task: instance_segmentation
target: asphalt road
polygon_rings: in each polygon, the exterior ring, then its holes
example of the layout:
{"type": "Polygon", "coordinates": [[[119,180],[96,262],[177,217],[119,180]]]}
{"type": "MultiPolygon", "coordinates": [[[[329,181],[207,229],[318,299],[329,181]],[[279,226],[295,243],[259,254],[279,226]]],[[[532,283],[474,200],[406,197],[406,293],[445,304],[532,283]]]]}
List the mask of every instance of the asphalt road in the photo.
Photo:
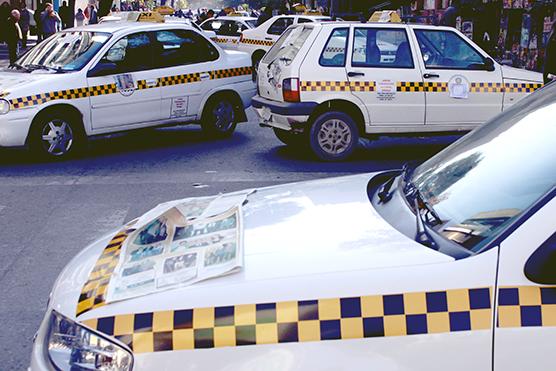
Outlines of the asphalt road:
{"type": "Polygon", "coordinates": [[[61,269],[80,249],[117,226],[138,216],[160,203],[168,200],[312,179],[395,168],[410,160],[425,160],[453,141],[456,137],[393,139],[364,144],[350,161],[343,163],[321,163],[306,153],[293,151],[280,143],[271,130],[259,128],[250,110],[250,123],[240,125],[231,140],[207,141],[196,127],[154,129],[93,140],[89,149],[81,158],[61,162],[38,163],[22,150],[0,150],[0,269],[2,331],[0,331],[0,366],[1,370],[21,370],[27,367],[34,334],[43,316],[51,286],[61,269]]]}

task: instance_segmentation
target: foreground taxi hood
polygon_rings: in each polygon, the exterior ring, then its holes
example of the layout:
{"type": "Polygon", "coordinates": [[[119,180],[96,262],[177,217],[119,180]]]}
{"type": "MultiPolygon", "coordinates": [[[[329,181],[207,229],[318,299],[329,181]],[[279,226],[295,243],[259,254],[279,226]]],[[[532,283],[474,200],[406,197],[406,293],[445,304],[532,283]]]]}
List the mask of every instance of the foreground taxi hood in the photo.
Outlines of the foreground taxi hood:
{"type": "Polygon", "coordinates": [[[543,77],[540,73],[523,69],[520,69],[503,65],[502,66],[502,74],[504,79],[517,80],[530,82],[543,83],[543,77]]]}
{"type": "MultiPolygon", "coordinates": [[[[45,71],[38,71],[31,73],[9,72],[0,71],[0,96],[10,94],[23,89],[28,90],[29,85],[40,80],[42,86],[49,86],[49,81],[52,80],[59,79],[61,75],[59,74],[55,74],[45,71]]],[[[35,91],[34,93],[39,93],[42,91],[35,91]]]]}
{"type": "MultiPolygon", "coordinates": [[[[231,290],[248,291],[274,281],[289,278],[320,277],[341,272],[374,270],[411,265],[443,263],[454,259],[416,243],[394,229],[378,215],[369,202],[366,190],[371,174],[363,174],[354,176],[284,185],[261,189],[248,197],[248,202],[243,208],[245,234],[244,241],[245,257],[244,266],[240,272],[198,283],[191,286],[157,293],[119,302],[112,303],[83,314],[80,319],[103,316],[117,313],[184,308],[202,305],[207,306],[231,290]]],[[[107,237],[84,250],[70,262],[60,276],[54,288],[51,303],[55,309],[71,317],[75,317],[76,307],[80,292],[91,270],[111,236],[107,237]]]]}

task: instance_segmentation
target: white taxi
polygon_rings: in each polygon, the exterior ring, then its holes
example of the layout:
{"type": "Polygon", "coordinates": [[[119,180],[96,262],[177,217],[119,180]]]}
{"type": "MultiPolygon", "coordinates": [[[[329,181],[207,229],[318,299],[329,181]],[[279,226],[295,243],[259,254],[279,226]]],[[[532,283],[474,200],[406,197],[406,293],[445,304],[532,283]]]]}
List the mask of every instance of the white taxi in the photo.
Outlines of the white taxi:
{"type": "Polygon", "coordinates": [[[219,44],[222,48],[235,50],[236,49],[242,33],[246,30],[255,28],[257,23],[257,18],[251,17],[229,16],[220,17],[208,19],[200,25],[202,30],[215,32],[215,37],[211,39],[219,44]]]}
{"type": "Polygon", "coordinates": [[[240,370],[304,371],[309,370],[453,370],[517,371],[554,369],[553,349],[556,342],[556,200],[556,84],[529,97],[414,170],[388,171],[271,187],[206,198],[164,204],[84,249],[65,267],[54,285],[46,312],[34,341],[30,370],[240,370]],[[229,260],[242,259],[241,268],[222,276],[187,284],[200,275],[225,266],[229,260]],[[230,208],[236,217],[207,224],[192,216],[230,208]],[[121,282],[129,292],[143,290],[139,295],[110,301],[112,283],[121,282]],[[222,245],[223,237],[235,242],[222,245]]]}
{"type": "Polygon", "coordinates": [[[258,71],[258,96],[252,101],[264,126],[272,127],[280,140],[287,144],[306,145],[322,160],[343,160],[352,153],[360,136],[375,138],[380,135],[413,135],[420,133],[465,131],[473,129],[513,104],[542,85],[542,74],[499,65],[474,43],[454,28],[419,25],[387,23],[312,23],[290,28],[261,61],[258,71]]]}
{"type": "Polygon", "coordinates": [[[256,89],[252,81],[250,57],[244,53],[223,50],[187,24],[138,22],[111,22],[102,24],[74,28],[57,33],[22,56],[12,68],[0,72],[0,146],[8,147],[26,145],[43,156],[52,157],[66,156],[79,149],[90,136],[153,126],[199,122],[206,133],[221,137],[230,135],[238,122],[247,121],[244,108],[249,106],[256,89]]]}
{"type": "Polygon", "coordinates": [[[250,54],[252,59],[252,65],[255,69],[265,54],[274,44],[285,31],[289,27],[293,25],[317,22],[331,21],[331,17],[319,15],[279,15],[271,18],[262,24],[255,28],[243,31],[238,42],[238,50],[246,52],[250,54]]]}

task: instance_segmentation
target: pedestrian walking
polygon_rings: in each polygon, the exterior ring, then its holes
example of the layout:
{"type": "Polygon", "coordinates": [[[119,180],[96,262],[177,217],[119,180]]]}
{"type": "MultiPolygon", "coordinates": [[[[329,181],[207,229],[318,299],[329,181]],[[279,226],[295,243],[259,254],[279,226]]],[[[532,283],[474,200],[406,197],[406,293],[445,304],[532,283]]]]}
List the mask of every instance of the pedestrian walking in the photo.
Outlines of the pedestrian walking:
{"type": "Polygon", "coordinates": [[[58,24],[61,24],[61,19],[57,12],[55,12],[52,3],[46,3],[44,12],[41,13],[41,21],[44,38],[47,38],[52,35],[58,31],[58,24]]]}
{"type": "Polygon", "coordinates": [[[85,18],[85,16],[81,8],[80,7],[75,15],[75,22],[76,26],[83,26],[85,18]]]}
{"type": "Polygon", "coordinates": [[[7,36],[8,19],[10,16],[10,6],[8,2],[3,2],[0,6],[0,42],[8,41],[7,40],[6,34],[7,36]]]}
{"type": "Polygon", "coordinates": [[[97,10],[96,10],[94,5],[90,5],[89,10],[89,24],[97,24],[98,22],[98,15],[97,10]]]}
{"type": "Polygon", "coordinates": [[[44,11],[44,7],[41,7],[39,3],[33,15],[34,21],[35,19],[35,23],[37,38],[37,43],[43,40],[44,39],[42,23],[41,18],[42,12],[44,11]]]}
{"type": "Polygon", "coordinates": [[[31,14],[27,8],[24,0],[21,4],[19,24],[21,30],[22,36],[21,43],[24,50],[27,46],[27,42],[29,30],[30,26],[31,14]]]}
{"type": "Polygon", "coordinates": [[[20,18],[19,10],[15,9],[11,11],[10,16],[7,22],[7,26],[6,41],[8,45],[9,55],[9,64],[13,65],[17,59],[19,52],[19,43],[22,38],[22,34],[21,29],[18,22],[20,18]]]}
{"type": "Polygon", "coordinates": [[[545,84],[556,80],[556,21],[554,21],[552,25],[552,29],[547,41],[545,52],[545,59],[543,71],[543,76],[545,84]]]}
{"type": "Polygon", "coordinates": [[[70,24],[70,19],[72,16],[70,7],[68,6],[66,1],[63,1],[61,6],[59,8],[59,15],[61,19],[62,30],[71,27],[70,24]]]}

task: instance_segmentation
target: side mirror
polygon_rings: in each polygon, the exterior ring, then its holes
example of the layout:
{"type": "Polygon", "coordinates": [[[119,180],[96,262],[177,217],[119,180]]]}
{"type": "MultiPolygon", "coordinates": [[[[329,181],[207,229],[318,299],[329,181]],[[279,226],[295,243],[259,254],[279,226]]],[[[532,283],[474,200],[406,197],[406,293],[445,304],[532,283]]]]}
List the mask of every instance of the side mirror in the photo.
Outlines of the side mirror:
{"type": "Polygon", "coordinates": [[[540,284],[556,284],[556,232],[546,241],[530,256],[525,265],[524,270],[525,276],[531,281],[540,284]]]}
{"type": "Polygon", "coordinates": [[[101,60],[92,68],[88,71],[87,76],[88,77],[97,77],[109,75],[117,73],[117,69],[118,69],[117,65],[115,63],[101,60]]]}
{"type": "Polygon", "coordinates": [[[490,72],[495,71],[495,65],[494,61],[490,58],[486,58],[484,62],[484,68],[485,70],[490,72]]]}

